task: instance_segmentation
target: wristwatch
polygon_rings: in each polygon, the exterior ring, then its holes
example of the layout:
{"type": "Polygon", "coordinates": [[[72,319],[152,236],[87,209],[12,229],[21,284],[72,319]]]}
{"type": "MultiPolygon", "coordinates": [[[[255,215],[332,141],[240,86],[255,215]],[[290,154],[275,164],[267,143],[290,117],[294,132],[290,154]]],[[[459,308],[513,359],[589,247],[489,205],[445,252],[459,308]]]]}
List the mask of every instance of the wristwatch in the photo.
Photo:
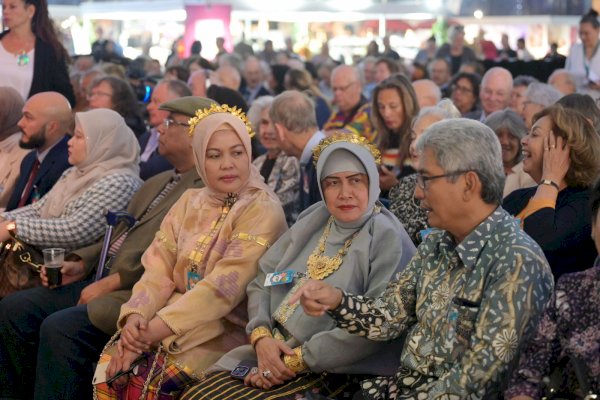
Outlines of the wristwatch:
{"type": "Polygon", "coordinates": [[[540,185],[549,185],[554,187],[558,191],[560,190],[559,185],[555,182],[549,179],[543,179],[540,183],[540,185]]]}

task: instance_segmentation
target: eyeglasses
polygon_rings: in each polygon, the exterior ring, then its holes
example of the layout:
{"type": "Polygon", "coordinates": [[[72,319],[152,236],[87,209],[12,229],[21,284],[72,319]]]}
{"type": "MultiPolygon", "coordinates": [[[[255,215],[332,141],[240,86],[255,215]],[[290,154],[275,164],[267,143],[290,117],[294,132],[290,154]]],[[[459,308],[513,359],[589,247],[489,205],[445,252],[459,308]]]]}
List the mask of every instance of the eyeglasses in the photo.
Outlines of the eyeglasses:
{"type": "Polygon", "coordinates": [[[122,385],[117,384],[116,380],[117,380],[123,376],[131,375],[138,376],[142,374],[147,371],[148,367],[148,358],[147,354],[142,354],[132,362],[131,366],[128,370],[119,372],[112,377],[106,381],[107,385],[114,390],[118,390],[122,388],[122,385]]]}
{"type": "Polygon", "coordinates": [[[112,94],[105,92],[95,91],[91,91],[87,96],[88,99],[90,99],[94,97],[103,96],[112,97],[112,94]]]}
{"type": "Polygon", "coordinates": [[[467,87],[455,84],[456,85],[452,85],[451,90],[454,91],[456,90],[457,91],[464,94],[469,93],[473,93],[473,90],[467,87]]]}
{"type": "Polygon", "coordinates": [[[344,92],[350,88],[350,87],[356,83],[358,82],[354,81],[344,86],[332,87],[332,92],[340,91],[344,92]]]}
{"type": "Polygon", "coordinates": [[[167,118],[163,120],[163,124],[167,130],[171,125],[176,125],[185,127],[189,127],[190,126],[188,123],[182,122],[177,121],[171,118],[167,118]]]}
{"type": "Polygon", "coordinates": [[[469,170],[459,170],[444,174],[432,176],[424,176],[418,172],[416,175],[416,182],[420,189],[425,191],[428,187],[428,182],[435,179],[451,177],[463,174],[471,171],[469,170]]]}

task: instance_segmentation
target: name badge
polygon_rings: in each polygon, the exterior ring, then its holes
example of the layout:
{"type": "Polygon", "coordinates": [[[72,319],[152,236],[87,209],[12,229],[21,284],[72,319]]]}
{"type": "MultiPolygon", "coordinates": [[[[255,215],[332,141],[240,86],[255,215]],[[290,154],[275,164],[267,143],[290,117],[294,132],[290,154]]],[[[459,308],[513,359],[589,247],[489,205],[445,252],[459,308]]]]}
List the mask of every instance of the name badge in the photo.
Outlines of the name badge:
{"type": "Polygon", "coordinates": [[[419,232],[421,237],[422,241],[424,241],[428,235],[432,232],[433,229],[431,228],[426,228],[428,229],[424,229],[419,232]]]}
{"type": "Polygon", "coordinates": [[[271,273],[267,274],[265,279],[264,286],[267,287],[278,285],[291,283],[295,277],[296,271],[292,270],[279,271],[281,272],[271,273]]]}
{"type": "Polygon", "coordinates": [[[189,271],[187,273],[187,290],[190,290],[194,288],[196,284],[202,280],[202,278],[197,272],[189,271]]]}

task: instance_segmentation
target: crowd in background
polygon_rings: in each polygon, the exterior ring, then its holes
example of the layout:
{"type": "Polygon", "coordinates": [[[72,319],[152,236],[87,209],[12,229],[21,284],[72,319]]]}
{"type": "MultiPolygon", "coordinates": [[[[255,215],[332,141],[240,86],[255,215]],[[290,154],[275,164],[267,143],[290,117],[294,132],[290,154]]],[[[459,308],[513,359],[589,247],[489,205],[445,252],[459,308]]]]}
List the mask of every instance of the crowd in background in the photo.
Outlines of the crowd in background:
{"type": "MultiPolygon", "coordinates": [[[[93,364],[115,343],[106,377],[128,369],[141,353],[157,350],[147,364],[163,366],[159,377],[145,376],[155,386],[179,384],[172,390],[187,399],[236,398],[214,393],[217,382],[253,397],[299,393],[313,386],[313,395],[333,398],[343,392],[358,399],[427,398],[438,395],[529,399],[553,392],[581,396],[600,391],[600,292],[598,219],[600,163],[600,21],[593,10],[580,19],[578,42],[564,58],[553,49],[544,59],[555,68],[544,81],[529,75],[515,75],[508,62],[532,60],[521,38],[513,50],[506,34],[499,49],[481,35],[473,46],[466,45],[462,25],[449,27],[449,42],[438,45],[432,36],[410,65],[383,39],[384,49],[370,42],[366,56],[350,66],[332,59],[326,42],[312,59],[296,54],[291,39],[281,51],[267,40],[261,53],[240,42],[230,54],[219,37],[215,60],[203,59],[201,40],[194,42],[185,60],[172,53],[165,66],[147,56],[126,60],[111,41],[94,43],[92,55],[68,55],[57,39],[44,0],[4,0],[2,6],[6,29],[0,39],[0,242],[15,240],[37,248],[62,247],[66,252],[61,286],[49,288],[45,270],[28,278],[9,272],[5,249],[0,269],[0,398],[86,398],[92,395],[93,364]],[[109,243],[107,268],[97,275],[106,210],[125,210],[138,222],[118,228],[109,243]],[[254,361],[240,381],[227,380],[248,357],[254,361]],[[293,267],[290,286],[266,285],[268,279],[281,279],[293,267]],[[187,368],[167,372],[168,357],[187,368]]],[[[113,398],[120,389],[111,385],[94,389],[97,398],[113,398]]]]}

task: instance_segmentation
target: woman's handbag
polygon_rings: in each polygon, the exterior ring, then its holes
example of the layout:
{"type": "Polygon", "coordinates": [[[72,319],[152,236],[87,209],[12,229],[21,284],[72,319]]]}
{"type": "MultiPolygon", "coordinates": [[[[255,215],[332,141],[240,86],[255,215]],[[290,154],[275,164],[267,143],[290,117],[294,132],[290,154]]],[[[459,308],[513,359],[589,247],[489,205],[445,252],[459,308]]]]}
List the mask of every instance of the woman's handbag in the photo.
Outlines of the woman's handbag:
{"type": "Polygon", "coordinates": [[[17,291],[34,287],[39,286],[41,282],[39,274],[43,265],[43,255],[40,250],[15,238],[10,238],[2,244],[0,251],[0,298],[17,291]]]}
{"type": "MultiPolygon", "coordinates": [[[[94,384],[93,395],[93,400],[168,400],[177,399],[183,390],[190,384],[196,381],[172,362],[169,358],[169,354],[162,350],[161,344],[156,351],[144,353],[138,360],[138,364],[129,375],[127,383],[120,385],[110,381],[94,384]]],[[[103,364],[108,363],[117,350],[116,343],[121,332],[117,332],[106,345],[100,357],[98,368],[102,368],[103,364]]]]}

